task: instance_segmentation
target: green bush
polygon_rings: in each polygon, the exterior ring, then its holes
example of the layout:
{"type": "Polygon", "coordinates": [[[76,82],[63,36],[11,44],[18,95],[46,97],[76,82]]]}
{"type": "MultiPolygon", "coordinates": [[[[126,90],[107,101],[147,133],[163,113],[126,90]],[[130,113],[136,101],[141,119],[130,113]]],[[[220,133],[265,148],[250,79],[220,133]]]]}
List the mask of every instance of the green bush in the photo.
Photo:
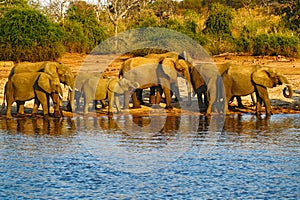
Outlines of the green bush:
{"type": "Polygon", "coordinates": [[[210,13],[205,23],[206,28],[203,30],[205,34],[217,35],[220,37],[227,37],[227,36],[232,34],[231,32],[233,16],[232,12],[230,8],[222,5],[220,4],[213,4],[210,8],[210,13]]]}
{"type": "Polygon", "coordinates": [[[59,57],[60,57],[64,50],[62,43],[64,35],[63,30],[59,27],[53,24],[43,15],[39,12],[33,9],[29,8],[13,8],[5,14],[4,18],[0,18],[0,60],[27,61],[31,61],[54,60],[59,57]]]}
{"type": "Polygon", "coordinates": [[[281,55],[293,57],[297,57],[299,52],[299,40],[298,38],[293,36],[279,35],[271,34],[273,35],[264,34],[260,34],[262,35],[258,35],[255,39],[254,46],[254,55],[281,55]]]}
{"type": "Polygon", "coordinates": [[[64,43],[68,52],[85,53],[90,53],[91,50],[96,47],[99,43],[107,38],[107,36],[104,30],[97,21],[93,8],[85,2],[76,2],[71,5],[67,11],[67,15],[65,23],[64,22],[63,27],[67,35],[64,43]]]}

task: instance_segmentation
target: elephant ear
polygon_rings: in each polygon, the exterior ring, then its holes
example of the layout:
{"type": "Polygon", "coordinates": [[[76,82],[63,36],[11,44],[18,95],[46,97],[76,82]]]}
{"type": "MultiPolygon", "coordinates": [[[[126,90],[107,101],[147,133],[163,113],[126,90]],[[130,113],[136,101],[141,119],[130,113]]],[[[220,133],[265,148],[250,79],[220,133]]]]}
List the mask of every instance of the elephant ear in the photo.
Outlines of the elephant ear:
{"type": "Polygon", "coordinates": [[[172,80],[176,80],[177,78],[177,73],[175,69],[176,65],[176,63],[175,59],[171,58],[165,58],[162,62],[162,69],[165,74],[172,80]]]}
{"type": "Polygon", "coordinates": [[[252,80],[255,84],[260,85],[265,87],[270,88],[274,87],[274,83],[271,78],[271,74],[269,72],[266,68],[261,68],[263,69],[259,69],[252,73],[252,80]]]}
{"type": "Polygon", "coordinates": [[[112,91],[115,92],[117,91],[114,91],[118,88],[115,88],[116,84],[118,83],[118,79],[116,78],[111,78],[108,82],[108,86],[107,84],[108,90],[112,92],[112,91]]]}
{"type": "Polygon", "coordinates": [[[52,91],[50,79],[50,76],[44,73],[41,73],[37,81],[38,86],[42,89],[47,93],[50,94],[52,91]]]}

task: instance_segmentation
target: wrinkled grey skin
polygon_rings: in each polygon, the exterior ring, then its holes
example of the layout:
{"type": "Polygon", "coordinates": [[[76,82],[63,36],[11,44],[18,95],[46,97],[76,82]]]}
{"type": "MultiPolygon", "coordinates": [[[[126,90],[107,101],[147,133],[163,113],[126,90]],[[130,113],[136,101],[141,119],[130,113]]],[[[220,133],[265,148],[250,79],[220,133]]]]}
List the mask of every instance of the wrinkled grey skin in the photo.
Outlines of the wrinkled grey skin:
{"type": "MultiPolygon", "coordinates": [[[[230,99],[235,96],[243,96],[251,94],[255,91],[257,101],[256,106],[256,112],[258,115],[261,111],[262,102],[265,104],[267,116],[272,114],[272,112],[268,92],[267,88],[275,87],[283,84],[287,86],[283,91],[284,97],[291,98],[293,94],[293,90],[291,85],[287,78],[276,70],[276,69],[268,67],[256,65],[238,65],[230,64],[230,66],[226,72],[222,76],[223,81],[226,91],[226,102],[229,102],[230,99]],[[287,95],[286,90],[289,90],[287,95]]],[[[228,112],[228,103],[226,103],[226,112],[228,112]]]]}
{"type": "Polygon", "coordinates": [[[200,111],[206,110],[205,114],[210,115],[213,111],[220,112],[225,112],[220,107],[225,107],[218,104],[222,104],[221,99],[224,95],[224,91],[222,82],[221,75],[228,67],[224,65],[222,65],[219,70],[214,63],[199,63],[194,66],[190,65],[189,70],[190,70],[191,82],[195,93],[197,94],[199,107],[200,111]],[[213,104],[218,105],[215,107],[219,110],[213,110],[213,104]]]}
{"type": "MultiPolygon", "coordinates": [[[[54,79],[49,75],[45,73],[41,72],[28,72],[26,73],[18,73],[11,75],[5,87],[5,92],[4,96],[6,100],[7,104],[6,118],[12,118],[11,111],[11,107],[13,102],[17,102],[21,106],[22,104],[23,108],[18,109],[20,114],[24,114],[24,103],[29,100],[34,99],[42,104],[44,116],[48,116],[49,112],[49,96],[51,95],[52,99],[54,103],[54,117],[60,117],[60,99],[57,93],[62,95],[62,90],[60,86],[53,84],[54,79]]],[[[31,114],[36,114],[38,108],[34,108],[35,111],[31,114]]]]}
{"type": "Polygon", "coordinates": [[[88,114],[88,104],[93,100],[103,100],[107,99],[108,101],[108,112],[110,115],[113,111],[113,106],[115,103],[117,111],[118,112],[122,111],[121,110],[118,96],[124,94],[124,92],[133,90],[134,89],[139,86],[137,83],[133,83],[130,81],[124,78],[120,79],[116,78],[104,78],[92,77],[89,79],[85,81],[82,87],[82,91],[84,98],[84,114],[88,114]]]}
{"type": "MultiPolygon", "coordinates": [[[[92,77],[95,78],[99,79],[100,78],[108,78],[107,76],[101,73],[95,72],[79,72],[75,78],[75,91],[74,100],[76,103],[76,110],[78,111],[80,108],[80,100],[82,96],[83,98],[82,88],[85,82],[92,77]]],[[[105,100],[100,100],[103,109],[104,108],[107,106],[105,100]]],[[[97,109],[97,100],[94,100],[93,103],[94,108],[97,109]]]]}
{"type": "MultiPolygon", "coordinates": [[[[151,58],[139,57],[135,57],[129,59],[124,62],[120,70],[119,76],[124,77],[132,82],[136,82],[140,85],[139,89],[144,89],[157,86],[161,86],[164,93],[166,97],[166,109],[172,109],[171,102],[171,96],[170,92],[171,84],[177,81],[177,70],[181,70],[184,68],[186,68],[184,63],[173,58],[151,58]]],[[[136,92],[132,96],[133,104],[133,108],[140,108],[140,104],[137,98],[136,92]]],[[[124,107],[128,109],[129,99],[129,94],[125,94],[124,107]]],[[[157,102],[161,102],[158,99],[157,102]]]]}
{"type": "Polygon", "coordinates": [[[43,72],[51,76],[52,80],[53,78],[52,84],[57,86],[61,83],[62,83],[68,86],[69,90],[69,96],[68,98],[70,103],[71,111],[74,111],[74,76],[72,73],[71,68],[61,63],[55,62],[45,61],[47,62],[38,62],[34,63],[28,62],[23,62],[18,64],[13,67],[10,73],[9,78],[14,74],[26,72],[43,72]]]}
{"type": "MultiPolygon", "coordinates": [[[[171,58],[175,59],[176,62],[180,62],[180,66],[179,64],[177,65],[182,67],[175,69],[185,78],[187,87],[188,95],[188,102],[190,105],[191,101],[191,89],[190,80],[189,67],[187,67],[191,64],[186,61],[187,57],[185,52],[184,52],[179,55],[178,53],[174,52],[166,52],[168,53],[156,54],[149,54],[144,57],[147,58],[163,58],[161,59],[167,58],[171,58]]],[[[173,83],[171,83],[171,87],[172,91],[174,91],[176,98],[181,99],[178,86],[178,82],[176,81],[173,83]]]]}

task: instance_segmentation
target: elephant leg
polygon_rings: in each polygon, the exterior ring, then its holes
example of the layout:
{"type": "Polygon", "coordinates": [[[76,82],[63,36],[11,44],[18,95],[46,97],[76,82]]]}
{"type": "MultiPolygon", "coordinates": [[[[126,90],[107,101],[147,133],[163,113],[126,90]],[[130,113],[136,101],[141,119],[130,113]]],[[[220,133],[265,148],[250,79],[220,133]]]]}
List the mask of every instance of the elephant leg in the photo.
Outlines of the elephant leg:
{"type": "Polygon", "coordinates": [[[25,114],[24,109],[25,111],[24,107],[25,101],[18,101],[17,105],[18,115],[19,116],[21,116],[25,114]]]}
{"type": "Polygon", "coordinates": [[[113,112],[114,98],[114,92],[109,92],[108,95],[108,113],[110,116],[113,112]]]}
{"type": "Polygon", "coordinates": [[[133,108],[141,108],[140,101],[138,99],[136,91],[132,94],[133,108]]]}
{"type": "Polygon", "coordinates": [[[183,100],[181,99],[179,89],[177,81],[176,83],[172,83],[171,86],[171,91],[175,93],[175,100],[176,102],[181,101],[183,100]]]}
{"type": "Polygon", "coordinates": [[[124,106],[123,104],[124,109],[128,109],[129,107],[129,101],[130,93],[131,92],[128,91],[124,92],[124,106]]]}
{"type": "Polygon", "coordinates": [[[256,106],[256,113],[257,115],[260,114],[262,105],[262,99],[259,95],[257,90],[256,93],[255,91],[257,99],[256,106]]]}
{"type": "Polygon", "coordinates": [[[156,88],[155,91],[156,94],[155,99],[155,104],[159,105],[161,101],[162,97],[163,90],[161,86],[156,86],[158,87],[154,87],[156,88]]]}
{"type": "Polygon", "coordinates": [[[54,106],[54,117],[58,118],[61,117],[60,97],[59,97],[58,93],[52,93],[51,96],[54,106]]]}
{"type": "Polygon", "coordinates": [[[6,99],[7,103],[6,117],[7,119],[11,119],[12,118],[11,111],[11,107],[14,101],[13,99],[6,99]]]}
{"type": "Polygon", "coordinates": [[[272,115],[272,111],[270,102],[268,93],[267,88],[260,86],[255,87],[257,88],[257,92],[260,99],[261,99],[260,102],[260,108],[262,104],[262,102],[263,102],[265,106],[267,116],[268,115],[272,115]]]}
{"type": "Polygon", "coordinates": [[[208,84],[207,86],[207,90],[208,100],[209,98],[208,106],[206,111],[206,115],[210,115],[212,111],[213,104],[215,103],[217,95],[216,80],[212,79],[211,79],[208,84]]]}
{"type": "Polygon", "coordinates": [[[161,78],[160,80],[162,89],[163,89],[165,96],[166,101],[166,105],[165,109],[170,110],[172,109],[171,100],[170,84],[169,80],[165,79],[166,78],[161,78]]]}
{"type": "Polygon", "coordinates": [[[149,103],[151,104],[155,104],[155,99],[156,87],[154,86],[152,87],[150,87],[150,92],[149,103]]]}
{"type": "Polygon", "coordinates": [[[86,93],[88,92],[84,92],[84,96],[83,94],[84,98],[84,103],[83,112],[84,116],[86,114],[88,114],[88,110],[89,102],[93,101],[92,100],[92,98],[90,97],[91,96],[86,93]]]}
{"type": "Polygon", "coordinates": [[[36,96],[38,100],[41,104],[43,109],[43,113],[44,117],[48,117],[49,111],[48,113],[49,109],[49,106],[48,108],[49,102],[47,96],[44,92],[36,90],[36,96]]]}
{"type": "Polygon", "coordinates": [[[117,96],[116,94],[114,100],[116,106],[117,112],[118,113],[122,112],[121,111],[120,103],[119,98],[118,94],[117,96]]]}

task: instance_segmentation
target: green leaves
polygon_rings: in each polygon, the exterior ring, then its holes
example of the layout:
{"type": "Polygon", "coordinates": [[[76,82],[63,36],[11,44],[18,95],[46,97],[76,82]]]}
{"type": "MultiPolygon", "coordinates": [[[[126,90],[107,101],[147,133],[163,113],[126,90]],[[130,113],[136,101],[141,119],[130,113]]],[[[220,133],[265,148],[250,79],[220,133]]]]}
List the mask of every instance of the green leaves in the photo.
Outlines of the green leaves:
{"type": "Polygon", "coordinates": [[[62,40],[64,36],[64,33],[60,27],[53,24],[49,21],[47,17],[35,10],[30,8],[14,8],[7,12],[3,18],[0,18],[0,53],[0,59],[5,60],[21,61],[22,60],[29,61],[54,60],[64,52],[62,45],[62,40]]]}

